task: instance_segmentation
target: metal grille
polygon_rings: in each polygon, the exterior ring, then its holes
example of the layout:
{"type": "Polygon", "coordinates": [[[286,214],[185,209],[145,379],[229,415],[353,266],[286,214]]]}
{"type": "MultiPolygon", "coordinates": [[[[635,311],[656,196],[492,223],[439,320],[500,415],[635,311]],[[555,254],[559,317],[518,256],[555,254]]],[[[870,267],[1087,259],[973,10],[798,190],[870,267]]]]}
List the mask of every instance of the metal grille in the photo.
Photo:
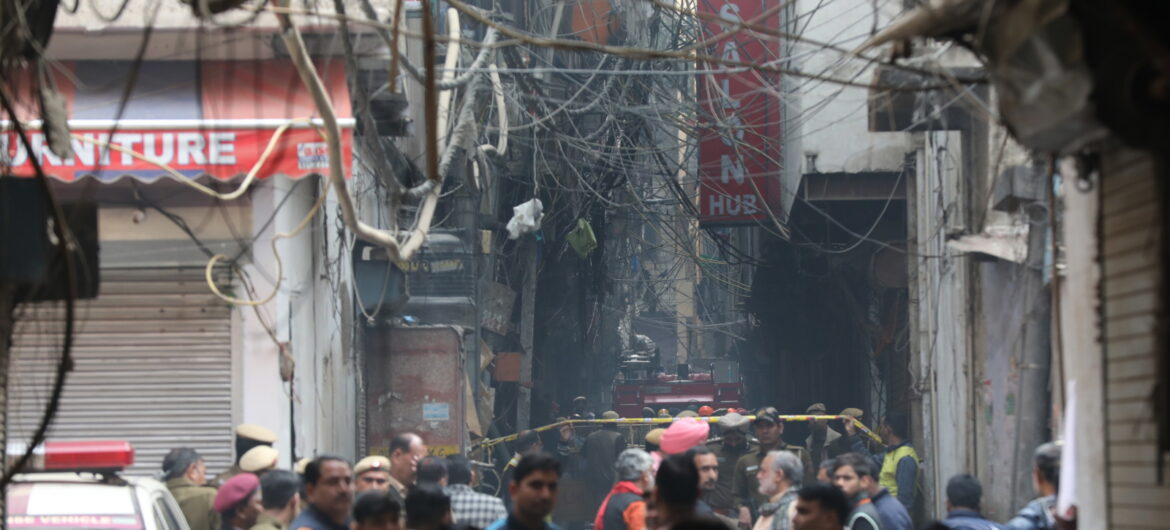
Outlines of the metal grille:
{"type": "Polygon", "coordinates": [[[409,293],[412,298],[423,297],[473,297],[475,293],[475,279],[472,260],[474,256],[460,238],[449,233],[436,232],[429,236],[427,245],[412,262],[404,265],[409,293]]]}
{"type": "MultiPolygon", "coordinates": [[[[135,464],[126,474],[147,475],[160,470],[162,458],[171,448],[188,446],[203,454],[210,474],[231,465],[231,308],[210,293],[204,281],[202,268],[160,268],[156,269],[103,269],[100,297],[77,303],[73,371],[68,374],[59,411],[46,436],[51,440],[126,439],[136,447],[135,464]]],[[[10,378],[9,442],[29,440],[43,414],[49,398],[62,345],[65,311],[63,302],[29,304],[18,309],[10,378]]]]}

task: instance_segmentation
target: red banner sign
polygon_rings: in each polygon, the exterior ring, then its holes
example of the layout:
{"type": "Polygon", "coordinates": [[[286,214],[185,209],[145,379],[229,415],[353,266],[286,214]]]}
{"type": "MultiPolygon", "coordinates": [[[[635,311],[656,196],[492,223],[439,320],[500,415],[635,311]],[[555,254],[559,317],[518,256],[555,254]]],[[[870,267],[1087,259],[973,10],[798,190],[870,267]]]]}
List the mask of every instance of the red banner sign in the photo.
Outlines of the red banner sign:
{"type": "MultiPolygon", "coordinates": [[[[0,133],[0,168],[16,176],[30,176],[35,174],[29,156],[35,156],[48,175],[63,181],[72,181],[88,175],[103,181],[112,181],[127,176],[147,181],[174,176],[160,166],[165,165],[186,177],[193,178],[206,175],[218,180],[228,180],[251,171],[272,140],[276,130],[250,128],[228,129],[119,129],[111,134],[109,130],[76,133],[85,139],[72,138],[72,157],[60,158],[49,151],[43,131],[29,131],[29,146],[22,146],[12,131],[0,133]],[[120,146],[145,158],[137,158],[129,153],[105,147],[104,144],[120,146]]],[[[278,139],[258,172],[259,178],[279,174],[297,178],[312,174],[327,174],[328,156],[325,140],[315,128],[288,128],[278,139]]],[[[347,176],[351,175],[352,130],[342,128],[343,166],[347,176]]]]}
{"type": "MultiPolygon", "coordinates": [[[[780,193],[782,103],[778,74],[761,72],[729,64],[700,62],[700,68],[716,72],[700,74],[698,88],[700,129],[699,141],[700,224],[719,225],[754,223],[779,213],[780,193]]],[[[739,62],[759,65],[776,64],[780,48],[779,39],[738,26],[742,22],[754,27],[780,30],[780,10],[778,0],[700,0],[697,11],[703,19],[706,39],[720,37],[706,50],[707,54],[732,63],[739,62]]]]}

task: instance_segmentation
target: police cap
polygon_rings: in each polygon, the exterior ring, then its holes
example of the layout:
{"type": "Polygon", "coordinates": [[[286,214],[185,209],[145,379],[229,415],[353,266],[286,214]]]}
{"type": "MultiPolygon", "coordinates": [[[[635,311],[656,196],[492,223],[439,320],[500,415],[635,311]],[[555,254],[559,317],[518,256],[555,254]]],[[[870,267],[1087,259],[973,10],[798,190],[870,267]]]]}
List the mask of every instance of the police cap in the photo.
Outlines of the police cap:
{"type": "Polygon", "coordinates": [[[368,456],[358,461],[354,468],[353,472],[355,476],[371,470],[389,471],[391,465],[389,460],[386,456],[372,455],[373,456],[368,456]]]}
{"type": "Polygon", "coordinates": [[[271,430],[262,426],[254,424],[241,424],[236,426],[235,431],[236,437],[255,441],[267,444],[271,444],[277,442],[277,435],[271,430]]]}
{"type": "Polygon", "coordinates": [[[780,421],[778,411],[773,407],[764,407],[757,411],[755,415],[755,420],[753,421],[753,425],[760,422],[770,422],[777,425],[780,421]]]}
{"type": "Polygon", "coordinates": [[[730,412],[719,419],[718,424],[722,432],[735,431],[746,432],[749,425],[747,418],[736,412],[730,412]]]}
{"type": "Polygon", "coordinates": [[[854,408],[850,407],[852,408],[847,408],[842,411],[839,415],[846,416],[850,416],[854,418],[860,419],[863,415],[863,411],[858,408],[854,408]]]}
{"type": "Polygon", "coordinates": [[[240,469],[246,472],[253,473],[270,470],[275,468],[277,464],[279,456],[279,451],[270,446],[264,445],[259,445],[247,451],[241,458],[239,463],[240,469]]]}

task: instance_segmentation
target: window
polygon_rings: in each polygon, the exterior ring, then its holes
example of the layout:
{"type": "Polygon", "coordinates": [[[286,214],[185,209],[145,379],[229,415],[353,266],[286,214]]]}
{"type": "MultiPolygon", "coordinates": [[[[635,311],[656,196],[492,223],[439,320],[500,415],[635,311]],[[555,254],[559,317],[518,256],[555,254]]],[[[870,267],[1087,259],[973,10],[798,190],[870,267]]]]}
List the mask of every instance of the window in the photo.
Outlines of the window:
{"type": "Polygon", "coordinates": [[[153,508],[156,530],[185,530],[185,526],[176,515],[172,507],[171,503],[168,503],[166,497],[162,495],[154,495],[153,508]]]}

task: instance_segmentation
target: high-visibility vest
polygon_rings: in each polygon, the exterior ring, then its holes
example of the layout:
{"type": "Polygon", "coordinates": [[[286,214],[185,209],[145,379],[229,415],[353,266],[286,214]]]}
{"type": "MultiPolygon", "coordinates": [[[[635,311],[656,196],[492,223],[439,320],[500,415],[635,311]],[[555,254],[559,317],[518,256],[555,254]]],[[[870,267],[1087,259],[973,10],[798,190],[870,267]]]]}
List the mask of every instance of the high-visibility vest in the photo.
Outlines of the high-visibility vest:
{"type": "Polygon", "coordinates": [[[898,494],[898,489],[896,477],[898,464],[904,457],[913,457],[916,463],[921,462],[914,448],[908,444],[904,444],[894,449],[889,451],[885,455],[879,478],[879,484],[889,490],[891,496],[896,498],[898,494]]]}

